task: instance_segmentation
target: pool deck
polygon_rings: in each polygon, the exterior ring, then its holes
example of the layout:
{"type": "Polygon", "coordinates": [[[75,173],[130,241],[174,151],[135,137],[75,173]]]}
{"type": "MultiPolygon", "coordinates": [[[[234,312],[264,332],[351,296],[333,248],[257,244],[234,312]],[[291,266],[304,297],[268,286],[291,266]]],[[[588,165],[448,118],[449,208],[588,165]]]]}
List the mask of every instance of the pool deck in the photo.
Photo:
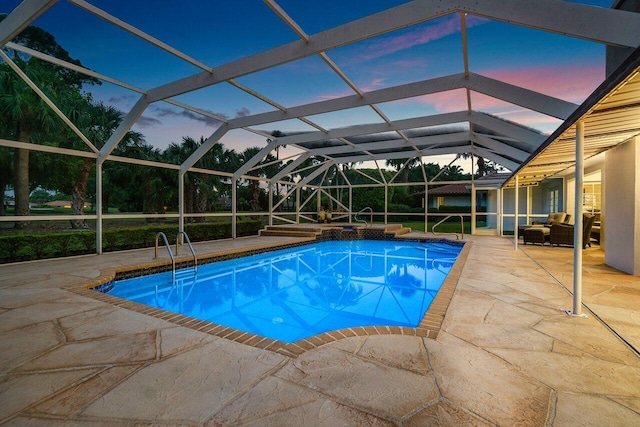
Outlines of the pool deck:
{"type": "MultiPolygon", "coordinates": [[[[407,335],[361,335],[339,339],[292,356],[247,345],[69,291],[68,286],[81,286],[113,275],[115,271],[152,262],[153,249],[149,249],[6,265],[0,265],[0,424],[41,426],[101,425],[172,426],[184,425],[309,426],[359,425],[380,426],[468,425],[483,426],[595,426],[640,425],[640,356],[630,347],[640,348],[640,280],[603,265],[604,253],[596,247],[584,250],[583,296],[587,318],[566,315],[572,307],[572,248],[522,246],[515,252],[512,240],[498,237],[464,236],[471,246],[437,339],[407,335]]],[[[293,237],[264,236],[194,244],[199,255],[303,241],[293,237]]]]}

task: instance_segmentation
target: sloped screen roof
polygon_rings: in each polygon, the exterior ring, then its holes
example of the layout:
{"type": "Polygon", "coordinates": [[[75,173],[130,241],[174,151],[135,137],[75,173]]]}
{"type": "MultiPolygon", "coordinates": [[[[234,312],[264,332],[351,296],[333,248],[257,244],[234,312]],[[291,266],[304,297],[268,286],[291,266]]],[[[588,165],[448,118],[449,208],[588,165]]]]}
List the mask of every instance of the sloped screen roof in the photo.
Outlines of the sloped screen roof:
{"type": "MultiPolygon", "coordinates": [[[[507,3],[494,0],[349,2],[276,0],[208,3],[138,2],[25,0],[0,23],[0,45],[74,69],[103,81],[103,86],[94,89],[93,98],[112,103],[126,114],[123,123],[102,148],[88,147],[100,161],[108,158],[127,130],[138,129],[153,145],[167,145],[174,129],[198,133],[208,139],[180,168],[187,171],[215,143],[261,145],[260,158],[279,147],[325,159],[332,164],[468,153],[486,158],[513,172],[522,166],[542,145],[604,79],[604,45],[636,47],[640,44],[640,15],[602,7],[606,1],[572,2],[553,0],[511,0],[507,3]],[[87,68],[78,67],[11,42],[30,23],[51,31],[87,68]]],[[[261,159],[255,158],[236,173],[244,173],[261,159]]],[[[569,129],[560,139],[572,139],[569,129]]]]}

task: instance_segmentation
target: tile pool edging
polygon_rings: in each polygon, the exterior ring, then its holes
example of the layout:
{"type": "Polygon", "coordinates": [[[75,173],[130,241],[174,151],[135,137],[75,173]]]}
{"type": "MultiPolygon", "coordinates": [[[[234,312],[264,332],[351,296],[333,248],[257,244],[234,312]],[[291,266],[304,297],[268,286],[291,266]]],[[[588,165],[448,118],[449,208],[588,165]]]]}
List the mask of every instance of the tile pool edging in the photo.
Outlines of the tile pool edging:
{"type": "MultiPolygon", "coordinates": [[[[435,339],[437,337],[456,287],[471,246],[471,242],[464,242],[462,249],[445,280],[418,326],[414,328],[403,326],[377,326],[355,327],[326,332],[291,343],[280,341],[206,321],[127,300],[94,290],[96,287],[104,285],[118,278],[129,277],[128,274],[148,274],[158,268],[163,268],[163,263],[154,262],[140,266],[133,266],[117,270],[112,277],[66,288],[71,292],[122,308],[161,319],[187,328],[255,347],[276,352],[293,358],[307,351],[344,338],[359,336],[382,335],[408,335],[435,339]]],[[[304,241],[261,247],[218,253],[210,257],[202,257],[212,262],[313,243],[315,238],[304,241]]],[[[395,239],[388,240],[433,242],[442,241],[449,243],[460,243],[441,239],[395,239]]],[[[172,266],[169,262],[168,266],[169,272],[172,266]]]]}

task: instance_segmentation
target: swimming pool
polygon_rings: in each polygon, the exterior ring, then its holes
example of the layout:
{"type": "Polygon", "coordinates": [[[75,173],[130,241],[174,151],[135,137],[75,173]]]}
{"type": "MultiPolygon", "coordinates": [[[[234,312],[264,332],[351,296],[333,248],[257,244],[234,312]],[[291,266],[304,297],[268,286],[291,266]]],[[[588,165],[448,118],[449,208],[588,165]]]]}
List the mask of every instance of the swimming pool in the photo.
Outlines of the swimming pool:
{"type": "Polygon", "coordinates": [[[418,326],[463,247],[442,242],[428,243],[375,240],[354,240],[350,241],[327,241],[198,266],[197,274],[192,267],[176,271],[176,284],[171,283],[171,272],[157,274],[116,281],[108,294],[158,308],[289,343],[325,332],[358,326],[418,326]]]}

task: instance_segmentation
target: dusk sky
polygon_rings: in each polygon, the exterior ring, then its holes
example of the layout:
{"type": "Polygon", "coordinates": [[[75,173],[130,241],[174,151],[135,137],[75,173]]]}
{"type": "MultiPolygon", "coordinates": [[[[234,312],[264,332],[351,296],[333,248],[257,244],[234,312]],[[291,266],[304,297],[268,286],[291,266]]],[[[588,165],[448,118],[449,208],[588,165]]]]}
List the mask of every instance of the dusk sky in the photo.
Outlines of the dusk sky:
{"type": "MultiPolygon", "coordinates": [[[[298,36],[261,0],[187,0],[89,0],[92,4],[202,62],[214,67],[297,40],[298,36]]],[[[604,45],[468,15],[467,20],[469,71],[580,104],[604,79],[604,45]]],[[[363,92],[463,72],[462,40],[459,15],[455,13],[326,53],[363,92]]],[[[58,42],[85,66],[100,73],[144,89],[149,89],[202,71],[169,54],[65,1],[61,1],[33,23],[53,34],[58,42]]],[[[238,82],[286,107],[349,95],[354,93],[317,55],[239,78],[238,82]]],[[[401,0],[277,0],[278,4],[310,35],[405,2],[401,0]]],[[[220,123],[163,102],[151,104],[134,128],[152,145],[162,148],[187,136],[197,139],[210,136],[220,123]]],[[[180,101],[227,118],[272,111],[273,107],[226,83],[176,97],[180,101]]],[[[458,90],[382,104],[380,108],[391,120],[467,109],[465,90],[458,90]]],[[[560,121],[484,95],[472,93],[473,108],[549,133],[559,125],[560,121]]],[[[369,107],[308,117],[326,129],[364,123],[378,123],[383,120],[369,107]]],[[[140,95],[108,83],[87,89],[96,99],[127,113],[140,95]]],[[[221,141],[228,147],[240,151],[249,146],[264,146],[265,138],[250,132],[239,130],[228,133],[221,141]]],[[[268,133],[276,129],[286,132],[315,130],[298,120],[259,126],[268,133]]],[[[19,0],[0,0],[0,13],[10,13],[19,0]]],[[[609,8],[612,0],[587,0],[574,2],[609,8]]]]}

